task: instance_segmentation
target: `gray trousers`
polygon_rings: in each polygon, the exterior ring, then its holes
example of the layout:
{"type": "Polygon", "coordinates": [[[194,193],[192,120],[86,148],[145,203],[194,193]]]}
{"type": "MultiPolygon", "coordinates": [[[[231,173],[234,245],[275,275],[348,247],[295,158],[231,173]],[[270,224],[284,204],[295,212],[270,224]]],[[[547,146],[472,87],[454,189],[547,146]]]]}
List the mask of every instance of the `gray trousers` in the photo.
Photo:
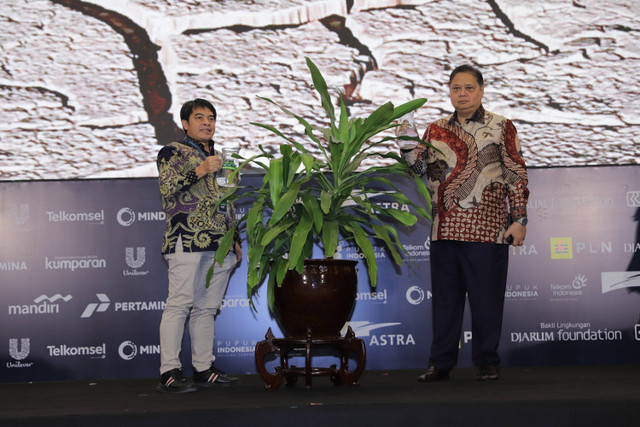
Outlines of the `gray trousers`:
{"type": "Polygon", "coordinates": [[[165,255],[169,273],[169,290],[160,325],[160,355],[161,359],[160,374],[176,368],[181,368],[180,355],[185,325],[189,315],[189,334],[191,343],[192,365],[197,371],[203,371],[209,368],[213,360],[214,334],[214,325],[215,317],[221,305],[229,280],[230,275],[236,264],[235,255],[231,251],[221,266],[216,264],[210,286],[206,289],[206,274],[214,259],[215,252],[183,252],[181,243],[179,241],[175,253],[165,255]]]}

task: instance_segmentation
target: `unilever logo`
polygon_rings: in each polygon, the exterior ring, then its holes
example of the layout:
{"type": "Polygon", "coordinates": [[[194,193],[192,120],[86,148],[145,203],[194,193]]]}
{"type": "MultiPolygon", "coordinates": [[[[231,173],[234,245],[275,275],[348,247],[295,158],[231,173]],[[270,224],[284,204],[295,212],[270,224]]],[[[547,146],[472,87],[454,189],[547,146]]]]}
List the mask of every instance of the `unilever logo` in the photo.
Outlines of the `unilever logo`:
{"type": "Polygon", "coordinates": [[[24,225],[28,222],[29,218],[29,204],[22,204],[18,205],[14,204],[9,206],[9,216],[12,222],[16,225],[20,226],[24,225]]]}
{"type": "Polygon", "coordinates": [[[30,209],[28,204],[13,204],[9,206],[9,210],[8,214],[9,220],[16,226],[10,231],[30,231],[30,228],[28,227],[28,223],[30,219],[30,209]]]}
{"type": "Polygon", "coordinates": [[[125,247],[125,261],[127,265],[132,270],[123,269],[123,276],[145,276],[150,272],[147,270],[137,270],[145,264],[146,260],[146,247],[125,247]]]}
{"type": "Polygon", "coordinates": [[[125,259],[128,266],[132,268],[139,268],[143,266],[145,262],[145,247],[136,247],[136,255],[134,256],[134,247],[126,247],[125,250],[125,259]]]}
{"type": "Polygon", "coordinates": [[[18,339],[11,338],[13,339],[9,339],[9,353],[12,358],[16,360],[23,360],[29,355],[30,351],[30,338],[20,338],[20,345],[18,345],[18,339]]]}

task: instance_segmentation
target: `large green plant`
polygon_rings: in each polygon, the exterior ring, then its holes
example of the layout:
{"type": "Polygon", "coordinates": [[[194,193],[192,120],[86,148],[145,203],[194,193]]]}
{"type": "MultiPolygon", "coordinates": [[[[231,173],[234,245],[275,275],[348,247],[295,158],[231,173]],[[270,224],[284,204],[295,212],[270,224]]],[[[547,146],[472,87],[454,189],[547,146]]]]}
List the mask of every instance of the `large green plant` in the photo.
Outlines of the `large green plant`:
{"type": "Polygon", "coordinates": [[[306,120],[267,98],[260,98],[277,106],[304,126],[306,136],[323,155],[319,158],[310,153],[304,145],[289,138],[272,126],[258,123],[251,123],[273,132],[285,141],[280,147],[280,157],[269,154],[260,146],[261,154],[248,159],[235,155],[244,161],[238,170],[250,162],[265,171],[262,187],[250,189],[241,195],[236,186],[227,190],[219,203],[231,202],[240,198],[248,198],[253,201],[251,209],[221,238],[215,260],[221,264],[231,248],[236,229],[245,224],[248,243],[248,292],[250,299],[268,276],[268,304],[273,309],[273,288],[281,284],[288,269],[302,272],[305,258],[311,258],[314,242],[323,248],[325,257],[333,257],[341,237],[359,247],[366,261],[371,287],[377,283],[377,267],[372,239],[383,242],[396,263],[403,263],[399,252],[405,251],[390,219],[410,227],[418,221],[415,215],[399,209],[379,206],[370,200],[366,188],[373,184],[389,189],[388,194],[401,204],[412,206],[417,214],[430,220],[430,196],[422,180],[415,177],[415,183],[423,199],[417,203],[409,199],[394,186],[388,175],[408,175],[409,169],[404,159],[394,153],[382,153],[373,150],[377,145],[396,137],[386,136],[373,143],[372,137],[395,126],[394,120],[422,106],[427,99],[417,99],[395,107],[389,102],[381,106],[366,118],[349,118],[344,101],[340,95],[340,109],[337,116],[324,78],[314,63],[306,57],[315,89],[320,95],[322,106],[328,117],[328,128],[319,128],[311,125],[306,120]],[[373,166],[360,170],[361,162],[371,157],[379,157],[393,160],[392,164],[385,166],[373,166]]]}

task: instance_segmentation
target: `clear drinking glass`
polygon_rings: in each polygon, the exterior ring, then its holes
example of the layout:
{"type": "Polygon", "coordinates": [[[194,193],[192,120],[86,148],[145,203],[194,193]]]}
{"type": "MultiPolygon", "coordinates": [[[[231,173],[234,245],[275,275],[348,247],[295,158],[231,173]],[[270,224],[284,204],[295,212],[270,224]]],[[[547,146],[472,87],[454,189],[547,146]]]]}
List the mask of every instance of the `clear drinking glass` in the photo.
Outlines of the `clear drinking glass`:
{"type": "MultiPolygon", "coordinates": [[[[415,123],[413,111],[411,111],[398,119],[398,125],[395,129],[396,136],[403,136],[418,137],[418,132],[415,123]]],[[[397,139],[398,143],[401,149],[405,150],[409,150],[415,148],[419,142],[415,140],[411,140],[397,139]]]]}
{"type": "Polygon", "coordinates": [[[222,148],[222,168],[218,171],[217,176],[217,181],[218,185],[225,187],[230,187],[238,185],[240,180],[240,176],[239,172],[232,180],[230,178],[232,174],[238,167],[238,159],[233,158],[233,154],[237,154],[240,150],[237,148],[222,148]]]}

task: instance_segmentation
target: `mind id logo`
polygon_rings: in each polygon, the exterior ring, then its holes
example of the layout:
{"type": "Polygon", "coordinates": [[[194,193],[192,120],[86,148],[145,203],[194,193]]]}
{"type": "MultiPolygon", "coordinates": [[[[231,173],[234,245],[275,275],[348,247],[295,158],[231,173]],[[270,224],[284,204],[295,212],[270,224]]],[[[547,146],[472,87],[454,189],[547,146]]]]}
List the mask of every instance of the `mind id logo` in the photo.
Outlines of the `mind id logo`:
{"type": "Polygon", "coordinates": [[[573,252],[572,237],[557,237],[555,238],[550,238],[551,259],[573,259],[573,252]]]}

